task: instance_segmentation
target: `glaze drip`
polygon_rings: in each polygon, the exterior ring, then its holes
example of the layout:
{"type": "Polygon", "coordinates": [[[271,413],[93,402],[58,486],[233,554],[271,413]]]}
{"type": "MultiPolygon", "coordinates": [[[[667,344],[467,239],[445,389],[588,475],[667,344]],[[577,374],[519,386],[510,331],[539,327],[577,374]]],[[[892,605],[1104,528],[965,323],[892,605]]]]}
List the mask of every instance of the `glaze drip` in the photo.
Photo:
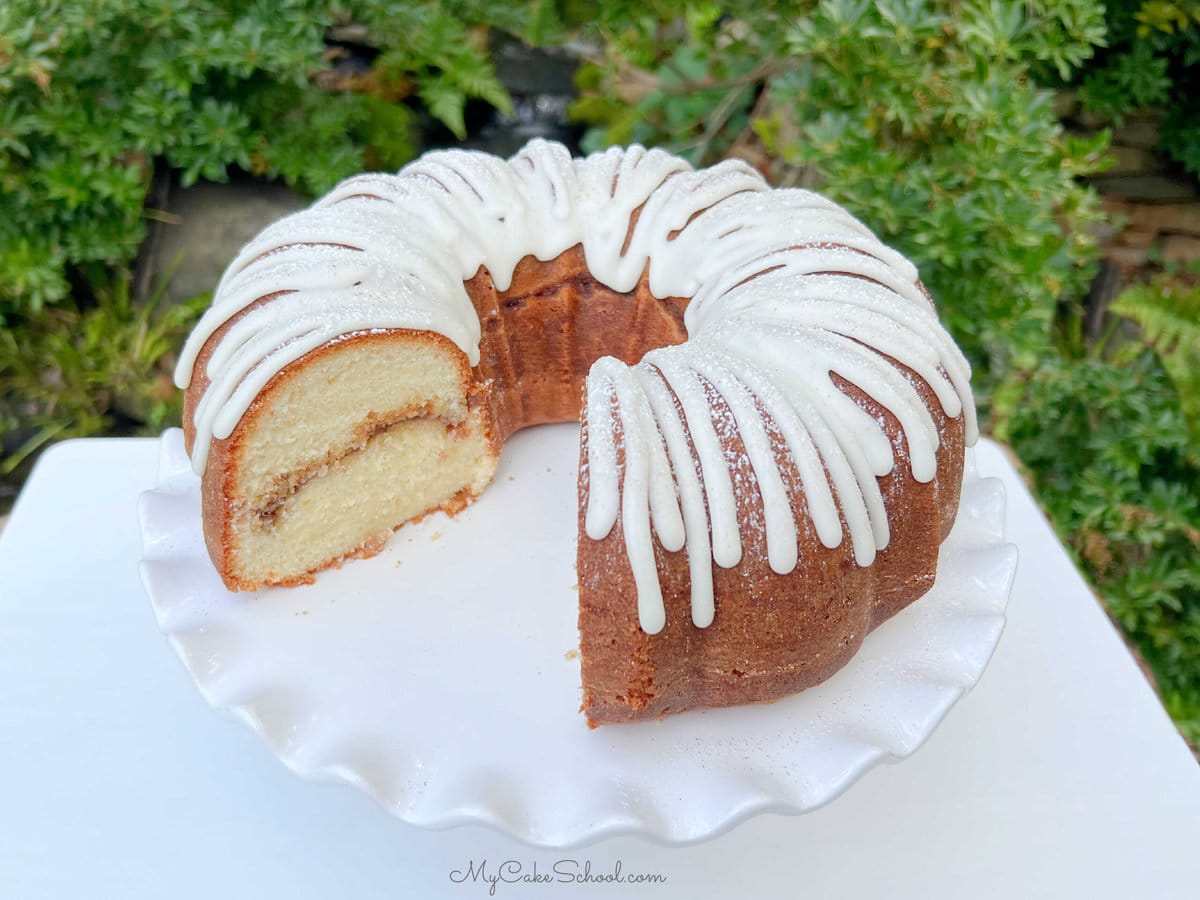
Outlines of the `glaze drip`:
{"type": "Polygon", "coordinates": [[[740,436],[761,497],[769,566],[784,575],[798,565],[796,520],[770,433],[781,435],[799,473],[813,527],[824,547],[837,547],[848,534],[856,563],[868,566],[891,539],[878,479],[897,465],[884,426],[840,390],[835,375],[863,391],[900,421],[913,478],[926,483],[936,476],[938,435],[932,416],[897,362],[927,382],[948,418],[964,416],[968,445],[978,437],[967,362],[940,324],[911,264],[836,204],[806,190],[772,190],[750,166],[732,160],[698,172],[668,153],[634,146],[573,159],[562,145],[535,139],[509,161],[482,153],[451,150],[427,154],[394,175],[370,174],[348,179],[314,206],[281,220],[249,243],[229,267],[179,360],[175,383],[187,388],[200,351],[216,330],[233,320],[206,366],[207,386],[194,414],[193,469],[203,473],[211,440],[227,438],[265,385],[288,364],[342,335],[369,329],[414,328],[445,335],[477,366],[482,327],[463,283],[485,266],[499,292],[509,288],[516,264],[527,254],[545,262],[580,244],[592,277],[617,292],[631,291],[646,271],[653,296],[691,298],[683,318],[690,337],[684,344],[652,351],[633,367],[607,356],[594,364],[587,378],[586,534],[595,541],[607,537],[619,518],[635,583],[640,626],[650,634],[666,626],[654,544],[688,554],[693,624],[703,628],[714,620],[713,566],[736,567],[743,551],[726,438],[740,436]]]}

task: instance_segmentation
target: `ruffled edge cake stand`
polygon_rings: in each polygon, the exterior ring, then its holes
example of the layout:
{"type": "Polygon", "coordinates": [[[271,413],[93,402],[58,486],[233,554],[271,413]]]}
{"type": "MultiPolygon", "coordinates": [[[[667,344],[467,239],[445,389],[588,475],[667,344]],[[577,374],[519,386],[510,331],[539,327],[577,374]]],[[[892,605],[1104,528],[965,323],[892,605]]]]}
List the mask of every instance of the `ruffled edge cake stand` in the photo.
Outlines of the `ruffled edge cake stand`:
{"type": "Polygon", "coordinates": [[[961,507],[954,530],[942,546],[936,583],[929,593],[869,635],[857,655],[825,684],[772,704],[688,713],[653,722],[588,730],[580,712],[575,561],[577,425],[526,429],[507,442],[495,482],[482,498],[453,519],[437,514],[399,530],[380,555],[320,574],[313,585],[236,595],[226,591],[209,561],[201,534],[199,480],[190,470],[178,428],[163,435],[157,487],[141,496],[142,577],[158,622],[208,703],[248,724],[289,769],[310,780],[355,784],[403,821],[430,828],[484,823],[534,845],[568,848],[617,834],[638,834],[672,844],[705,840],[760,812],[807,812],[833,799],[876,763],[906,758],[926,740],[954,703],[979,680],[999,640],[1016,565],[1016,547],[1004,541],[1004,495],[1000,481],[978,476],[969,450],[961,507]]]}

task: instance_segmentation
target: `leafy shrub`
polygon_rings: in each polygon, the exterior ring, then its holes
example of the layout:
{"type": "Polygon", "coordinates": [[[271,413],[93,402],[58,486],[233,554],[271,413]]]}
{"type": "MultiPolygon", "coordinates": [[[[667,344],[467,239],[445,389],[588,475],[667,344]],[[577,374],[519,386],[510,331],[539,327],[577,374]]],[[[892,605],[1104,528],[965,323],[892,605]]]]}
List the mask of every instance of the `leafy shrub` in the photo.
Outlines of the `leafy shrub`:
{"type": "Polygon", "coordinates": [[[0,317],[34,311],[69,295],[71,268],[119,265],[130,260],[143,235],[143,202],[156,158],[179,170],[185,185],[200,177],[223,181],[230,166],[282,179],[304,191],[317,194],[367,163],[391,169],[414,153],[414,109],[398,101],[412,95],[426,102],[429,111],[461,136],[463,105],[473,96],[503,107],[509,102],[483,49],[485,3],[333,3],[323,0],[223,3],[198,0],[165,4],[143,0],[105,2],[18,0],[0,5],[0,197],[0,317]],[[389,45],[367,77],[348,79],[348,90],[322,90],[315,82],[317,73],[329,70],[331,53],[323,38],[333,24],[354,19],[389,45]]]}
{"type": "Polygon", "coordinates": [[[176,350],[207,303],[207,295],[161,310],[161,292],[140,303],[132,302],[129,277],[124,275],[94,291],[94,302],[82,307],[69,300],[47,309],[40,318],[40,327],[20,330],[0,329],[0,382],[8,392],[10,403],[3,409],[8,421],[0,421],[0,435],[6,430],[26,436],[22,445],[0,460],[0,476],[9,476],[48,441],[64,436],[111,432],[118,426],[136,422],[153,434],[178,421],[181,398],[160,362],[176,350]]]}
{"type": "Polygon", "coordinates": [[[1109,0],[1106,4],[1107,48],[1080,78],[1080,95],[1086,110],[1119,122],[1130,112],[1160,107],[1165,109],[1160,146],[1194,175],[1200,176],[1200,98],[1195,91],[1200,74],[1200,4],[1194,0],[1109,0]]]}
{"type": "Polygon", "coordinates": [[[582,75],[586,91],[576,113],[602,123],[589,137],[591,145],[636,140],[667,145],[703,164],[756,137],[779,162],[772,172],[776,182],[818,186],[916,261],[951,330],[976,365],[983,401],[1014,370],[1031,368],[1044,348],[1059,296],[1081,294],[1093,253],[1086,225],[1097,217],[1094,198],[1072,178],[1097,166],[1105,137],[1082,143],[1067,137],[1052,114],[1049,95],[1030,82],[1030,67],[1047,65],[1065,74],[1087,57],[1103,32],[1099,5],[1089,2],[1038,3],[1010,2],[971,3],[832,0],[805,11],[809,4],[690,4],[683,32],[663,41],[671,20],[632,19],[615,35],[607,56],[582,75]]]}

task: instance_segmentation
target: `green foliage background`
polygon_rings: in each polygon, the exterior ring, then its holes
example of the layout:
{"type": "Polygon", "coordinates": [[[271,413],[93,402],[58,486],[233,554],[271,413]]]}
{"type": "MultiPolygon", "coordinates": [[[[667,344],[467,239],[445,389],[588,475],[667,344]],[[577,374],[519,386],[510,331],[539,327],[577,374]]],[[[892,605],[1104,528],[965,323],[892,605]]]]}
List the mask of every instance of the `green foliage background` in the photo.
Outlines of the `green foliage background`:
{"type": "Polygon", "coordinates": [[[165,3],[160,0],[11,0],[0,11],[0,477],[52,438],[121,430],[158,430],[178,416],[178,398],[166,378],[167,365],[205,300],[168,308],[131,292],[130,269],[150,216],[145,200],[156,173],[221,180],[233,169],[273,177],[314,195],[362,168],[396,168],[418,150],[421,127],[434,120],[462,137],[469,100],[506,110],[510,102],[486,53],[489,30],[501,30],[536,44],[578,40],[587,58],[573,115],[588,125],[587,148],[635,141],[666,146],[704,165],[731,153],[749,157],[777,183],[815,187],[839,201],[917,263],[947,323],[970,357],[986,428],[1014,446],[1068,547],[1154,670],[1166,701],[1186,735],[1200,740],[1200,457],[1197,451],[1200,292],[1195,274],[1176,270],[1123,296],[1103,340],[1084,340],[1082,302],[1095,267],[1096,197],[1075,179],[1101,167],[1107,138],[1074,139],[1056,122],[1047,85],[1077,84],[1089,108],[1117,117],[1141,105],[1171,102],[1165,149],[1194,171],[1198,133],[1182,80],[1200,48],[1194,3],[1116,2],[1108,13],[1094,0],[830,0],[826,2],[538,2],[319,0],[165,3]],[[351,78],[331,78],[331,27],[362,24],[379,50],[369,70],[351,78]]]}
{"type": "Polygon", "coordinates": [[[1119,122],[1129,113],[1159,107],[1165,111],[1160,148],[1194,175],[1200,176],[1200,42],[1200,0],[1106,0],[1108,33],[1095,65],[1074,75],[1085,109],[1119,122]]]}

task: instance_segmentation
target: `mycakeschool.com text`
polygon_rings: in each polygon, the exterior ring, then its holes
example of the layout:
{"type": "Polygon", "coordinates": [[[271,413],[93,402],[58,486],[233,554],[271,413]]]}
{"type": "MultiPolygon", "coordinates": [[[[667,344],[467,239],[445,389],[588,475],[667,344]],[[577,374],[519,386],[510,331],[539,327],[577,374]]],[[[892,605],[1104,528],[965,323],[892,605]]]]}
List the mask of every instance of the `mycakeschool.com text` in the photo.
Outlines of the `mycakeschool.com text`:
{"type": "Polygon", "coordinates": [[[452,883],[485,887],[489,896],[496,896],[504,891],[506,885],[596,884],[617,886],[663,884],[667,883],[667,876],[662,873],[628,871],[619,859],[611,863],[597,865],[588,859],[562,858],[547,864],[511,859],[494,862],[485,859],[468,861],[461,867],[450,870],[449,878],[452,883]]]}

